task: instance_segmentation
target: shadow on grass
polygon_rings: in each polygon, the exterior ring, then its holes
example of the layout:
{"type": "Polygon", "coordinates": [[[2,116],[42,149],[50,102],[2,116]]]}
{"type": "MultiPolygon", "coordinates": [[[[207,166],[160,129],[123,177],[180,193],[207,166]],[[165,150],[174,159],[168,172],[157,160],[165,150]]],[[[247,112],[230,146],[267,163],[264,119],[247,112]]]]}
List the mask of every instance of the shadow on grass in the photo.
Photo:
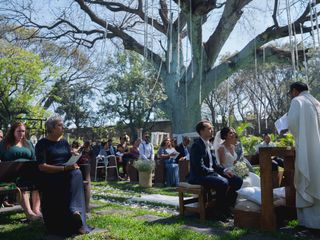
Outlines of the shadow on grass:
{"type": "MultiPolygon", "coordinates": [[[[153,221],[146,222],[146,224],[151,224],[149,225],[158,224],[181,224],[181,225],[185,224],[185,225],[197,227],[202,228],[214,227],[215,228],[230,228],[230,226],[227,227],[222,225],[220,222],[213,220],[209,220],[203,221],[199,220],[198,216],[194,214],[195,215],[190,215],[182,217],[180,216],[173,216],[165,218],[158,219],[153,221]]],[[[233,228],[233,223],[232,226],[233,228]]]]}
{"type": "Polygon", "coordinates": [[[1,239],[17,239],[30,240],[43,239],[43,238],[45,234],[45,228],[43,223],[41,222],[35,222],[27,224],[28,223],[21,223],[21,219],[12,219],[9,215],[5,216],[1,215],[0,218],[0,224],[1,226],[0,231],[1,239]]]}
{"type": "MultiPolygon", "coordinates": [[[[176,188],[174,187],[160,187],[144,188],[137,184],[126,181],[108,181],[107,184],[112,187],[115,188],[125,191],[133,191],[137,193],[158,194],[160,194],[173,196],[177,196],[176,188]]],[[[96,186],[102,186],[106,185],[106,182],[94,182],[93,185],[96,186]]]]}
{"type": "Polygon", "coordinates": [[[239,231],[234,228],[232,222],[230,226],[224,225],[216,221],[209,220],[204,222],[199,220],[197,216],[193,216],[182,217],[178,216],[173,216],[171,217],[158,219],[153,221],[145,222],[145,224],[151,226],[156,224],[167,225],[175,224],[179,224],[180,226],[179,230],[175,231],[175,234],[172,235],[170,239],[183,239],[180,234],[183,234],[183,231],[187,231],[198,232],[196,233],[207,235],[216,239],[237,239],[242,236],[247,234],[247,230],[243,229],[239,231]]]}

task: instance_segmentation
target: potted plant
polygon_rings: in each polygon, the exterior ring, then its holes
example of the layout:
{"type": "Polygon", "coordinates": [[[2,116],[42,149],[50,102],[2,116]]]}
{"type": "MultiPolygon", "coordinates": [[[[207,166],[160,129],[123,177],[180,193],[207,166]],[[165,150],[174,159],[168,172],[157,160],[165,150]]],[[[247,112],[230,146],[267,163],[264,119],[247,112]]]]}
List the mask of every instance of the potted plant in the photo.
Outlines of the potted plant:
{"type": "Polygon", "coordinates": [[[138,160],[133,163],[133,166],[138,170],[139,174],[139,185],[143,187],[152,187],[152,171],[153,171],[155,167],[155,163],[154,161],[142,160],[138,160]]]}

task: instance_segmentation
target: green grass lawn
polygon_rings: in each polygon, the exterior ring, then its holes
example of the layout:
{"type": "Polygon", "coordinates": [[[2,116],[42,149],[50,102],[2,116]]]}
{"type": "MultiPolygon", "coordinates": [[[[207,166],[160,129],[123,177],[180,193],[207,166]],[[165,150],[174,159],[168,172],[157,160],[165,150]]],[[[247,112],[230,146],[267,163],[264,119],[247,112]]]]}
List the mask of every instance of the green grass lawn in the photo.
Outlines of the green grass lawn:
{"type": "MultiPolygon", "coordinates": [[[[100,233],[78,236],[72,239],[130,239],[134,240],[191,239],[200,240],[209,239],[221,240],[236,239],[242,239],[251,234],[257,234],[257,240],[263,235],[272,239],[293,239],[292,235],[280,233],[261,233],[257,231],[244,229],[234,228],[219,222],[211,221],[201,222],[195,217],[180,218],[177,214],[177,210],[172,207],[164,205],[160,206],[154,203],[150,204],[134,204],[129,201],[130,196],[138,196],[142,194],[160,194],[172,196],[177,194],[173,188],[151,188],[145,189],[140,187],[136,184],[131,184],[127,182],[113,182],[111,183],[99,182],[93,184],[93,198],[92,202],[95,206],[88,215],[88,224],[97,228],[107,230],[103,233],[100,233]],[[210,227],[215,231],[210,235],[192,230],[192,226],[199,226],[210,227]],[[148,218],[154,221],[147,221],[148,218]],[[117,200],[114,202],[109,200],[117,200]]],[[[41,222],[29,224],[23,223],[20,221],[25,218],[23,213],[12,212],[0,214],[0,240],[19,239],[27,240],[42,239],[45,235],[45,228],[41,222]]],[[[299,238],[302,239],[310,239],[308,238],[299,238]]]]}
{"type": "MultiPolygon", "coordinates": [[[[117,192],[124,195],[130,195],[138,196],[142,194],[158,194],[172,196],[177,196],[176,188],[174,187],[160,187],[144,188],[139,186],[141,185],[137,184],[134,184],[127,181],[120,181],[116,182],[108,182],[107,186],[111,193],[112,192],[117,192]]],[[[105,187],[107,187],[106,186],[105,182],[94,182],[93,181],[92,186],[105,187]]]]}

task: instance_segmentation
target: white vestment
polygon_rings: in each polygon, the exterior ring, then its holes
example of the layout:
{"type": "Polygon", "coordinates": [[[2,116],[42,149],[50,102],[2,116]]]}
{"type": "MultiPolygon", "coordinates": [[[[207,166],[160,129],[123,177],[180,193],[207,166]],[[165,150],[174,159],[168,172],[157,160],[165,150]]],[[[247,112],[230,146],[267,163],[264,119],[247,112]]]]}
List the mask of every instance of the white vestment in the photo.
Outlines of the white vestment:
{"type": "Polygon", "coordinates": [[[303,91],[296,97],[292,99],[288,115],[288,125],[289,129],[295,138],[296,144],[296,152],[295,171],[294,182],[296,190],[296,205],[299,224],[306,227],[320,229],[320,103],[310,94],[306,91],[303,91]]]}

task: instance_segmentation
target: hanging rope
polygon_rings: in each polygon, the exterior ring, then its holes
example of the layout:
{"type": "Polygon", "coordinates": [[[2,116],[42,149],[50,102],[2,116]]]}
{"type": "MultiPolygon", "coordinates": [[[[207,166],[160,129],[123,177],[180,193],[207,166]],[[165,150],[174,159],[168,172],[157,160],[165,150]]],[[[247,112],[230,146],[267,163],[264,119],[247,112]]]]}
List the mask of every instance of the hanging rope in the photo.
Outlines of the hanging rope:
{"type": "Polygon", "coordinates": [[[160,79],[160,74],[162,69],[162,65],[163,61],[161,61],[160,66],[158,71],[156,80],[154,86],[152,88],[150,93],[154,93],[153,92],[155,88],[158,83],[159,77],[160,79]]]}
{"type": "Polygon", "coordinates": [[[79,43],[79,47],[77,61],[77,69],[79,69],[80,59],[80,54],[81,50],[80,52],[80,47],[83,41],[84,28],[86,19],[86,14],[85,14],[82,25],[81,35],[79,43]]]}
{"type": "Polygon", "coordinates": [[[193,49],[192,51],[193,43],[192,38],[193,34],[193,30],[192,17],[192,0],[189,0],[190,12],[189,11],[190,29],[190,34],[189,39],[190,37],[191,54],[191,71],[192,69],[191,75],[192,80],[194,76],[194,71],[193,54],[193,49]]]}
{"type": "Polygon", "coordinates": [[[293,73],[294,77],[296,73],[295,60],[295,56],[293,44],[292,38],[293,34],[292,30],[291,17],[290,9],[289,0],[286,0],[286,5],[287,19],[288,23],[289,37],[290,46],[291,56],[293,71],[293,73]]]}
{"type": "Polygon", "coordinates": [[[313,12],[313,5],[312,0],[310,0],[309,4],[310,10],[310,16],[311,28],[311,32],[313,43],[314,50],[316,47],[316,45],[314,33],[314,27],[313,12]]]}
{"type": "Polygon", "coordinates": [[[293,32],[294,42],[295,58],[296,68],[298,71],[299,67],[299,61],[298,48],[298,44],[296,36],[296,31],[295,27],[293,27],[293,32]]]}
{"type": "Polygon", "coordinates": [[[151,18],[152,16],[151,20],[152,18],[151,23],[152,28],[151,37],[151,61],[153,61],[154,43],[153,45],[154,35],[154,17],[153,19],[154,13],[154,0],[152,0],[151,5],[151,18]]]}
{"type": "Polygon", "coordinates": [[[170,75],[171,72],[172,56],[172,44],[173,28],[173,12],[170,12],[169,33],[169,41],[168,58],[168,71],[170,75]]]}
{"type": "Polygon", "coordinates": [[[255,73],[255,77],[256,81],[258,77],[258,73],[257,58],[257,54],[256,50],[257,52],[256,47],[257,49],[256,43],[256,39],[254,39],[254,61],[255,73]]]}
{"type": "Polygon", "coordinates": [[[101,61],[100,65],[103,65],[104,64],[104,60],[106,51],[105,52],[106,47],[107,35],[108,22],[106,17],[105,23],[106,21],[105,32],[104,30],[104,34],[103,38],[104,37],[101,47],[101,61]]]}
{"type": "Polygon", "coordinates": [[[147,61],[148,55],[147,57],[148,53],[147,49],[148,45],[148,0],[145,0],[144,11],[145,12],[144,19],[144,60],[147,61]]]}
{"type": "Polygon", "coordinates": [[[301,23],[300,24],[301,40],[303,53],[304,59],[305,72],[307,80],[308,82],[309,80],[308,65],[307,61],[305,48],[304,43],[303,31],[303,27],[301,23]]]}
{"type": "Polygon", "coordinates": [[[178,74],[178,87],[180,87],[180,40],[181,42],[180,35],[180,12],[179,12],[181,7],[180,2],[180,0],[178,0],[178,10],[177,15],[178,13],[178,20],[177,18],[178,23],[177,32],[178,36],[177,34],[177,69],[176,73],[178,74]]]}
{"type": "Polygon", "coordinates": [[[314,13],[316,20],[316,28],[317,32],[318,44],[318,48],[320,45],[320,38],[319,23],[317,13],[316,8],[314,8],[314,13]]]}
{"type": "MultiPolygon", "coordinates": [[[[201,107],[202,101],[202,89],[203,67],[203,46],[201,41],[200,46],[200,71],[199,78],[200,76],[199,89],[199,103],[201,107]]],[[[202,30],[202,28],[203,19],[201,16],[201,19],[200,24],[202,30]]]]}
{"type": "MultiPolygon", "coordinates": [[[[257,51],[256,38],[254,38],[254,59],[255,75],[255,79],[257,85],[258,82],[258,72],[257,55],[257,51]]],[[[258,110],[257,115],[258,129],[259,135],[261,131],[260,120],[260,114],[258,110]]],[[[228,86],[227,84],[227,94],[228,96],[229,88],[228,90],[229,86],[229,82],[227,82],[228,86]]],[[[228,100],[227,103],[228,105],[228,100]]]]}
{"type": "Polygon", "coordinates": [[[186,65],[185,70],[186,68],[185,75],[185,98],[186,108],[188,105],[188,101],[187,99],[188,95],[187,97],[188,91],[188,84],[187,86],[188,80],[187,82],[188,78],[188,70],[187,72],[188,68],[188,45],[189,41],[188,40],[188,36],[186,39],[186,65]]]}

